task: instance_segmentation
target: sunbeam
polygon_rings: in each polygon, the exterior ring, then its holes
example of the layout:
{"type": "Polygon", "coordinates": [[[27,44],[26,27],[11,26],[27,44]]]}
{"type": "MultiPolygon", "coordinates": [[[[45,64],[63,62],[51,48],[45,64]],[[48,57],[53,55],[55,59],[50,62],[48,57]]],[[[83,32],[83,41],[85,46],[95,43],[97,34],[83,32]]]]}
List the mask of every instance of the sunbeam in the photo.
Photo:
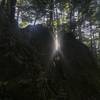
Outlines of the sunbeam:
{"type": "Polygon", "coordinates": [[[58,51],[59,51],[60,47],[59,38],[58,40],[58,35],[56,33],[55,40],[55,50],[58,51]]]}

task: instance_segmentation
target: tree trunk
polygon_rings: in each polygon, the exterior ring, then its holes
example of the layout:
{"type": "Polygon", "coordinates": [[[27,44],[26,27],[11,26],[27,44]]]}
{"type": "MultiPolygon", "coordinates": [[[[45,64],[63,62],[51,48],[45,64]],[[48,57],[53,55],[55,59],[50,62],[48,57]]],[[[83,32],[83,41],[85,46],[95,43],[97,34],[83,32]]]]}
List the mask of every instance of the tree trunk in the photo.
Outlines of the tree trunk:
{"type": "Polygon", "coordinates": [[[16,4],[16,0],[7,0],[7,11],[10,22],[13,23],[15,22],[15,11],[16,7],[15,9],[16,4]]]}
{"type": "Polygon", "coordinates": [[[52,32],[53,30],[53,15],[54,5],[53,0],[51,0],[50,5],[50,21],[49,25],[51,29],[52,32]]]}
{"type": "Polygon", "coordinates": [[[3,9],[5,5],[5,0],[2,0],[0,5],[3,9]]]}
{"type": "Polygon", "coordinates": [[[97,58],[97,54],[96,45],[94,34],[92,27],[92,24],[90,19],[90,31],[91,43],[91,49],[95,58],[97,58]]]}

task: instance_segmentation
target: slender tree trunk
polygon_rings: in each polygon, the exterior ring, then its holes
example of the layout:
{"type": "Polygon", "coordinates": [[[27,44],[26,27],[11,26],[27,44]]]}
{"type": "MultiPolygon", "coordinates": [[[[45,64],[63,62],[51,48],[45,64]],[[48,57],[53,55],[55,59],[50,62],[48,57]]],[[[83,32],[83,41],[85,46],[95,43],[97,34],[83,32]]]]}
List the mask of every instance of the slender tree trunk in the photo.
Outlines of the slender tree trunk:
{"type": "Polygon", "coordinates": [[[16,0],[11,0],[11,4],[10,8],[11,6],[10,10],[11,8],[10,16],[10,20],[12,23],[15,22],[15,13],[16,7],[15,9],[16,4],[16,0]]]}
{"type": "Polygon", "coordinates": [[[99,53],[100,55],[100,31],[99,33],[99,48],[98,46],[99,53]]]}
{"type": "Polygon", "coordinates": [[[51,0],[50,5],[50,21],[49,25],[51,29],[52,32],[53,30],[53,16],[54,4],[53,0],[51,0]]]}
{"type": "MultiPolygon", "coordinates": [[[[77,14],[78,18],[78,30],[79,40],[82,41],[83,41],[83,37],[82,34],[83,36],[81,29],[81,25],[82,23],[81,22],[79,18],[80,17],[80,13],[78,9],[78,16],[77,14]]],[[[83,16],[82,19],[81,20],[83,20],[83,16]]]]}
{"type": "Polygon", "coordinates": [[[2,0],[0,5],[3,9],[5,6],[5,0],[2,0]]]}
{"type": "Polygon", "coordinates": [[[94,34],[92,27],[92,24],[90,19],[90,31],[91,43],[91,49],[94,55],[94,57],[98,58],[97,57],[97,55],[96,44],[94,34]]]}
{"type": "Polygon", "coordinates": [[[15,12],[16,6],[15,8],[16,4],[16,0],[7,0],[7,11],[10,22],[13,23],[15,22],[15,12]]]}
{"type": "Polygon", "coordinates": [[[19,19],[19,17],[20,11],[18,7],[17,16],[16,20],[18,23],[19,19]]]}

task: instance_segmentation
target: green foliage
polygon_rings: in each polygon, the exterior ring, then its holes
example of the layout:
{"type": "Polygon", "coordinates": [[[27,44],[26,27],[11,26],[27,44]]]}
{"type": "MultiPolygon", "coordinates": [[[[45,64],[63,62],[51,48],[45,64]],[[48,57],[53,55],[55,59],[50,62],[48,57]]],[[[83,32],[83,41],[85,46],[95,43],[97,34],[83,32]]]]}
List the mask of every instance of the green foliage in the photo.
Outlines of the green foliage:
{"type": "Polygon", "coordinates": [[[20,28],[26,28],[24,27],[28,26],[28,22],[26,21],[22,21],[19,25],[20,28]]]}

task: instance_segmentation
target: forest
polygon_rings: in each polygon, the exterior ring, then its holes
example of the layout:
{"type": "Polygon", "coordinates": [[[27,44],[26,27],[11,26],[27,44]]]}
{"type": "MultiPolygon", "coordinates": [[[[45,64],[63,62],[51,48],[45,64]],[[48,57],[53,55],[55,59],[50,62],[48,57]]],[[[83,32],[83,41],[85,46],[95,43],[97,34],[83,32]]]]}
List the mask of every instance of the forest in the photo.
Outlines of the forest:
{"type": "Polygon", "coordinates": [[[0,0],[0,100],[100,100],[100,0],[0,0]]]}

